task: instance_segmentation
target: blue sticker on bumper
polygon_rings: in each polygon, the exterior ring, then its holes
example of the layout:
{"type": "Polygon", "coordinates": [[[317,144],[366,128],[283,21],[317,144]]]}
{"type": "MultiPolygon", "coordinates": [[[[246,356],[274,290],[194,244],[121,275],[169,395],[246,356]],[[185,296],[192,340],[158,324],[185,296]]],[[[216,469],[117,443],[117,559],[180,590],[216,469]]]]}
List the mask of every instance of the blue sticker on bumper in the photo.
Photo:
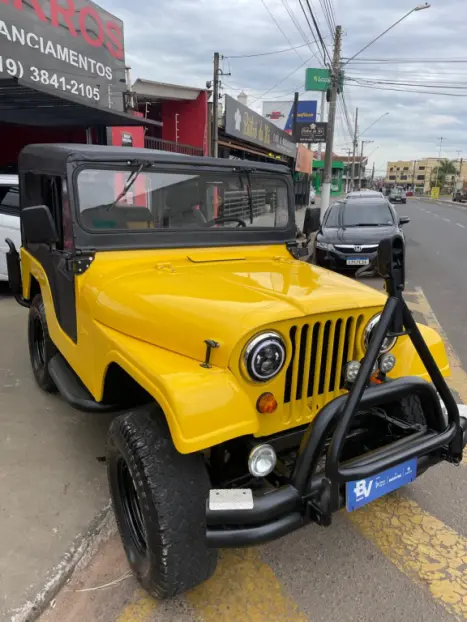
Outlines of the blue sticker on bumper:
{"type": "Polygon", "coordinates": [[[413,459],[393,467],[383,472],[359,481],[346,482],[346,505],[348,512],[353,511],[415,480],[417,472],[417,459],[413,459]]]}

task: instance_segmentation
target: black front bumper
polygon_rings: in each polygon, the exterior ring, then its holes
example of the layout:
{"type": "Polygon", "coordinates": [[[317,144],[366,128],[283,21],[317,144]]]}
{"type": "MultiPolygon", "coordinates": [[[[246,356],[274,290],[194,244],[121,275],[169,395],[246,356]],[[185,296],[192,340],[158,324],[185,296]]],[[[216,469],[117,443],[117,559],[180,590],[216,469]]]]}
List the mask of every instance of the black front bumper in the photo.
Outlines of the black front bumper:
{"type": "Polygon", "coordinates": [[[331,525],[332,515],[345,506],[345,484],[370,477],[406,461],[417,458],[417,477],[434,464],[444,461],[458,464],[462,458],[463,449],[467,442],[467,418],[460,417],[457,405],[428,348],[406,304],[401,298],[390,296],[361,367],[357,379],[349,393],[339,397],[326,405],[310,424],[305,434],[288,484],[277,489],[255,495],[253,509],[246,510],[230,509],[212,511],[207,504],[207,541],[209,546],[221,548],[256,545],[276,539],[310,522],[326,526],[331,525]],[[394,402],[412,394],[419,396],[427,423],[427,427],[374,451],[345,462],[341,461],[344,444],[357,411],[394,402]],[[431,377],[433,384],[416,377],[405,377],[379,385],[368,385],[368,381],[383,341],[398,311],[402,314],[404,327],[431,377]],[[326,450],[325,466],[318,472],[318,462],[326,450]],[[438,392],[446,407],[447,415],[442,412],[438,392]]]}
{"type": "Polygon", "coordinates": [[[360,265],[347,265],[347,259],[359,260],[364,259],[369,259],[368,266],[373,261],[377,254],[377,251],[366,253],[357,254],[355,253],[346,253],[336,250],[324,250],[316,247],[315,252],[317,265],[338,271],[355,271],[363,267],[360,265]]]}

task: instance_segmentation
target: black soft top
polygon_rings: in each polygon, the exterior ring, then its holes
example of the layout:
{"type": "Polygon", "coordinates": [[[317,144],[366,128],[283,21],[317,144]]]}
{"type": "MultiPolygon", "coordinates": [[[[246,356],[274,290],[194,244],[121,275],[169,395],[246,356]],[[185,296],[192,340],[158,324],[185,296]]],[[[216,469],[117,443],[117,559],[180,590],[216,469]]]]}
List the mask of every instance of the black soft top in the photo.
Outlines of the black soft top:
{"type": "Polygon", "coordinates": [[[155,164],[166,164],[199,166],[232,169],[236,168],[273,173],[290,173],[290,169],[283,165],[277,164],[261,163],[244,160],[236,161],[226,159],[197,156],[191,156],[183,154],[163,152],[155,150],[136,148],[80,144],[31,144],[21,150],[19,157],[19,172],[34,172],[52,175],[63,175],[68,163],[91,162],[122,163],[134,160],[153,162],[155,164]]]}

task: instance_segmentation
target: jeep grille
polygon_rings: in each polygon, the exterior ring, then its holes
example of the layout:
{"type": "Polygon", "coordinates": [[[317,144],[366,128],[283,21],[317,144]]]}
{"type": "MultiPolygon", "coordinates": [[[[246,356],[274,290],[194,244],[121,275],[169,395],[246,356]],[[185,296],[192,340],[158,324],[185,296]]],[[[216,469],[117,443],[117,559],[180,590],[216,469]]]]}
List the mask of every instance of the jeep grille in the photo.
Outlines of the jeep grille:
{"type": "Polygon", "coordinates": [[[333,319],[320,318],[313,322],[292,325],[289,332],[292,357],[286,372],[286,379],[284,393],[284,407],[285,423],[299,423],[310,418],[310,409],[312,414],[333,398],[341,394],[343,389],[342,368],[346,361],[363,356],[358,345],[366,320],[363,314],[345,316],[341,314],[333,319]]]}

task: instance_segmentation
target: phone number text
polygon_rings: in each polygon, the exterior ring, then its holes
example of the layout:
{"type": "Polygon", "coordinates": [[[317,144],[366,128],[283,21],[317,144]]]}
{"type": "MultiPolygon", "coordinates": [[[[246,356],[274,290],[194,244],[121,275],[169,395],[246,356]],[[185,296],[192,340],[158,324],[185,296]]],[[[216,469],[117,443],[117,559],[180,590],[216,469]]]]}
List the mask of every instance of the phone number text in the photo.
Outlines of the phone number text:
{"type": "Polygon", "coordinates": [[[17,60],[0,56],[0,74],[5,73],[13,77],[20,78],[25,77],[34,82],[66,92],[99,102],[100,100],[100,90],[98,86],[93,86],[78,81],[74,79],[70,79],[53,72],[33,66],[24,68],[21,62],[17,60]]]}

